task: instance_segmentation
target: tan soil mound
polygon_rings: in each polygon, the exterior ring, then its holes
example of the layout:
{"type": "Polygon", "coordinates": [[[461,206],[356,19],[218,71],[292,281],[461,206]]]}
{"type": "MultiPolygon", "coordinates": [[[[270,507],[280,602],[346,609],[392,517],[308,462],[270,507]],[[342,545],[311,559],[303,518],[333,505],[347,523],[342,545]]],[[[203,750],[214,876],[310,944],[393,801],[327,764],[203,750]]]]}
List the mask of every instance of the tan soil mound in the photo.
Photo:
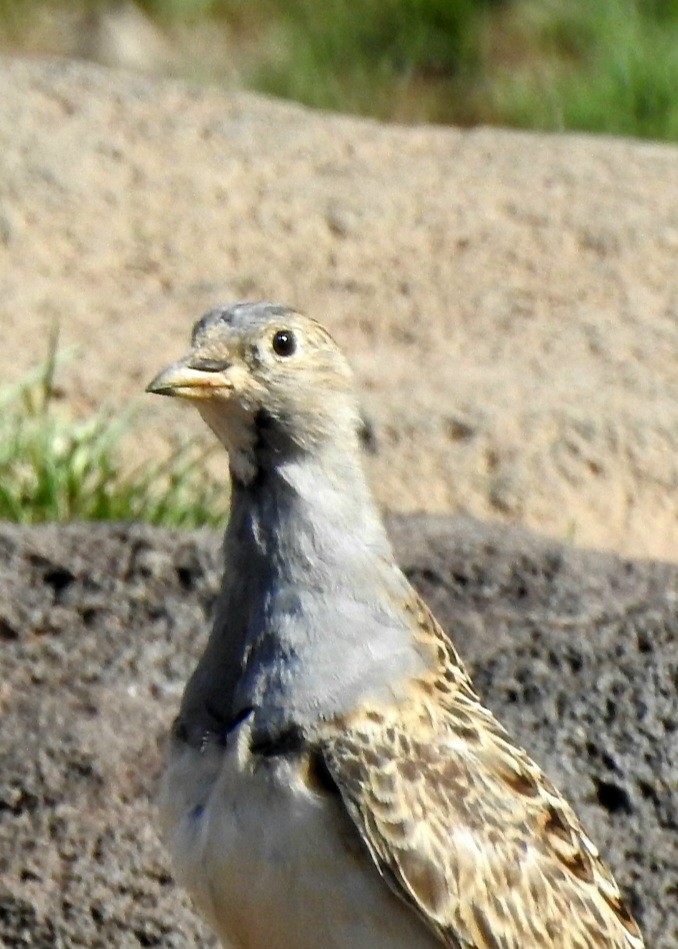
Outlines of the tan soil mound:
{"type": "MultiPolygon", "coordinates": [[[[393,511],[457,511],[522,523],[558,537],[628,553],[678,559],[678,291],[678,151],[673,147],[581,136],[547,136],[478,129],[402,128],[308,111],[300,107],[65,62],[6,60],[0,70],[0,257],[1,379],[12,380],[45,356],[49,325],[58,318],[64,344],[79,343],[82,353],[63,373],[64,398],[80,412],[106,401],[127,404],[162,364],[183,352],[192,320],[217,302],[241,298],[271,298],[296,305],[325,321],[349,354],[358,376],[377,449],[367,460],[379,501],[393,511]]],[[[147,415],[156,433],[198,427],[195,417],[149,398],[147,415]]],[[[135,445],[160,447],[144,432],[135,445]]]]}

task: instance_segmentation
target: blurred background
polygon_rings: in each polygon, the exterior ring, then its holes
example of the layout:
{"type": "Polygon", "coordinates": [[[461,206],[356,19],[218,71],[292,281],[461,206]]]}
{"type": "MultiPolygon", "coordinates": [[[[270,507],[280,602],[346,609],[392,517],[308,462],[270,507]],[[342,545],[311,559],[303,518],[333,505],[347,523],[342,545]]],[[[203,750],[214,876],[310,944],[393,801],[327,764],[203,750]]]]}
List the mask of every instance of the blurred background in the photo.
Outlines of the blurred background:
{"type": "Polygon", "coordinates": [[[432,122],[467,126],[487,124],[543,130],[583,130],[672,141],[678,140],[678,0],[361,0],[126,0],[0,0],[0,50],[7,53],[79,57],[106,64],[262,92],[313,106],[406,123],[432,122]]]}
{"type": "Polygon", "coordinates": [[[4,62],[0,75],[0,318],[3,334],[0,394],[0,517],[21,521],[89,519],[141,520],[183,526],[221,522],[226,508],[224,458],[206,431],[195,441],[195,419],[142,398],[144,384],[177,353],[192,318],[224,298],[279,298],[321,315],[350,349],[374,438],[367,462],[381,504],[391,510],[457,511],[531,526],[560,538],[632,554],[678,559],[678,446],[676,149],[628,140],[678,141],[678,0],[55,0],[0,0],[0,52],[28,57],[4,62]],[[368,124],[259,100],[236,104],[220,91],[241,89],[395,124],[368,124]],[[609,134],[624,137],[504,135],[478,125],[609,134]],[[70,65],[72,57],[131,70],[109,73],[70,65]],[[140,80],[140,74],[187,79],[196,85],[140,80]]]}

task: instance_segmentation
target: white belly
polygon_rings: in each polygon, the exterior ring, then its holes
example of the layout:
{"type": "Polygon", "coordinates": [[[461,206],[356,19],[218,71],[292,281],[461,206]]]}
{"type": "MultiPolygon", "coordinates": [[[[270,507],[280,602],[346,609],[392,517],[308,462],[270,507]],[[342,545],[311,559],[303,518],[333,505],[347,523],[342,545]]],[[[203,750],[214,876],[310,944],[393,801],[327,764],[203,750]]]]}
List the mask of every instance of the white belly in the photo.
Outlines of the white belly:
{"type": "Polygon", "coordinates": [[[295,768],[283,759],[268,759],[255,768],[249,755],[248,724],[229,735],[229,749],[209,747],[203,752],[180,744],[174,747],[163,782],[161,801],[166,840],[173,857],[177,874],[225,945],[234,949],[433,949],[441,944],[407,906],[392,894],[372,864],[338,797],[314,792],[305,784],[295,768]]]}

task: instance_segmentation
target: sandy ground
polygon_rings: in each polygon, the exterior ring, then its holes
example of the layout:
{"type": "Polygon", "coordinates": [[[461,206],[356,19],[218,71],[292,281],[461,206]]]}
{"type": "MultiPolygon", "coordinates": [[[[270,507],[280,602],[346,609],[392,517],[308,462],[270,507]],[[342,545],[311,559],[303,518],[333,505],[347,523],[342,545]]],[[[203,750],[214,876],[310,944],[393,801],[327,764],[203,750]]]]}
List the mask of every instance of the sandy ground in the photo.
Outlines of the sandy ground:
{"type": "MultiPolygon", "coordinates": [[[[183,352],[192,321],[214,303],[240,298],[271,298],[296,305],[327,323],[354,364],[377,449],[367,462],[379,502],[392,511],[466,512],[480,517],[524,524],[558,538],[630,554],[678,560],[678,150],[674,147],[581,136],[548,136],[479,129],[404,128],[313,112],[286,104],[72,63],[0,59],[0,373],[9,382],[45,357],[49,327],[58,320],[63,345],[78,344],[79,354],[60,375],[63,402],[81,414],[104,402],[127,406],[159,367],[183,352]]],[[[194,415],[150,397],[131,453],[158,452],[166,435],[198,428],[194,415]]]]}

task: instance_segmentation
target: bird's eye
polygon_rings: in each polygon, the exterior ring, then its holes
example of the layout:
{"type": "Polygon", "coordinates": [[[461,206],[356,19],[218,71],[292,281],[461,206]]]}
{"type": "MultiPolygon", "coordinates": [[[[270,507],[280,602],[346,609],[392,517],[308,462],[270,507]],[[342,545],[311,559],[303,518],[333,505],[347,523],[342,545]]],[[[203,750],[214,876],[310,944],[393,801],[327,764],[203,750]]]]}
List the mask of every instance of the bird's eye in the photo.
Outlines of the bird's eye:
{"type": "Polygon", "coordinates": [[[274,334],[272,342],[272,347],[275,353],[282,357],[289,357],[295,353],[297,346],[297,342],[294,333],[289,330],[280,330],[274,334]]]}

